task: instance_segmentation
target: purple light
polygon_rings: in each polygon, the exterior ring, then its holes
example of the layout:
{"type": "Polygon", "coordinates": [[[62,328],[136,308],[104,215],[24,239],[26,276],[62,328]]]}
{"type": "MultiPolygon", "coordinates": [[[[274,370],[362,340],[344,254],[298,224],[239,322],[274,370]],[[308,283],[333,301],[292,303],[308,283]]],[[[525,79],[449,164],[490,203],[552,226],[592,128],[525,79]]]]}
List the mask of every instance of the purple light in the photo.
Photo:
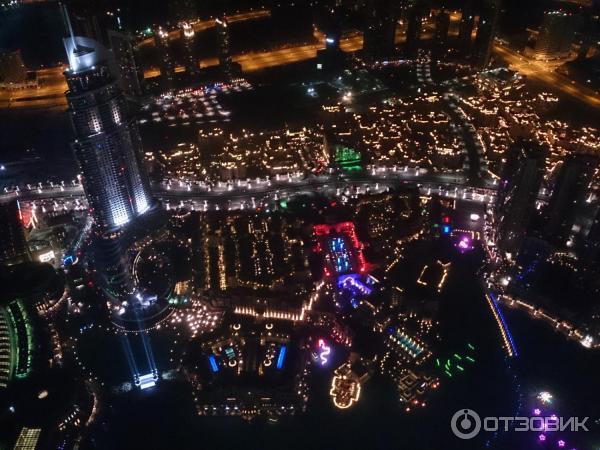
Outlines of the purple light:
{"type": "Polygon", "coordinates": [[[535,408],[533,412],[535,414],[533,415],[539,416],[541,414],[541,410],[539,408],[535,408]]]}
{"type": "Polygon", "coordinates": [[[472,239],[468,236],[463,235],[456,245],[461,251],[467,251],[472,249],[473,248],[472,243],[472,239]]]}
{"type": "Polygon", "coordinates": [[[323,339],[319,339],[317,345],[317,346],[320,350],[319,357],[321,365],[324,366],[328,363],[328,356],[330,355],[331,351],[331,347],[326,344],[326,343],[323,339]]]}
{"type": "Polygon", "coordinates": [[[563,440],[559,440],[558,443],[558,447],[565,447],[565,441],[563,440]]]}
{"type": "Polygon", "coordinates": [[[538,439],[540,442],[544,442],[546,440],[546,436],[544,434],[540,434],[538,437],[538,439]]]}
{"type": "Polygon", "coordinates": [[[468,241],[463,239],[463,240],[460,241],[458,245],[459,245],[460,248],[464,249],[468,249],[469,247],[468,241]]]}

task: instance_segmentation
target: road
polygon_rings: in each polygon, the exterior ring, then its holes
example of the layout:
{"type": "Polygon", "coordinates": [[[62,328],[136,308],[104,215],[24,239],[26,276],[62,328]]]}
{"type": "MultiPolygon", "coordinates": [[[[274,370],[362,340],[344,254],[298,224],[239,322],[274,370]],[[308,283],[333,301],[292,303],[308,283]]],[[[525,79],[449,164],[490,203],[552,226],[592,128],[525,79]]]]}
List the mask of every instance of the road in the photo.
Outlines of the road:
{"type": "Polygon", "coordinates": [[[554,71],[557,64],[548,63],[541,61],[537,61],[522,55],[502,45],[496,43],[494,46],[494,52],[503,58],[509,66],[509,68],[516,71],[530,79],[543,83],[552,89],[573,97],[592,107],[600,108],[600,95],[593,90],[583,85],[576,83],[563,75],[554,71]]]}
{"type": "MultiPolygon", "coordinates": [[[[270,17],[271,14],[269,10],[259,10],[255,11],[250,11],[229,15],[226,16],[226,20],[231,24],[232,23],[270,17]]],[[[215,19],[210,19],[206,20],[202,20],[191,23],[193,28],[196,33],[215,27],[216,23],[215,19]]],[[[138,47],[153,46],[155,45],[154,38],[153,37],[142,40],[138,43],[138,47]]],[[[169,32],[169,40],[176,40],[181,38],[181,29],[176,29],[169,32]]]]}
{"type": "MultiPolygon", "coordinates": [[[[404,183],[419,185],[424,196],[436,193],[442,196],[489,202],[493,200],[495,188],[492,182],[488,182],[485,188],[469,186],[464,176],[460,174],[432,173],[412,168],[370,168],[368,173],[350,176],[339,175],[335,173],[320,176],[298,174],[267,179],[239,180],[228,183],[221,182],[211,186],[204,184],[189,184],[182,182],[173,182],[154,186],[154,195],[166,204],[190,204],[194,209],[219,205],[234,209],[243,208],[248,205],[265,203],[303,193],[321,193],[331,196],[350,196],[368,192],[381,192],[404,183]]],[[[18,199],[22,205],[33,202],[40,207],[85,207],[82,202],[84,195],[81,185],[74,185],[21,188],[18,193],[10,191],[0,195],[0,202],[18,199]]]]}
{"type": "Polygon", "coordinates": [[[65,94],[67,87],[66,81],[63,73],[65,68],[61,66],[43,69],[37,71],[40,88],[31,88],[14,91],[0,91],[0,109],[37,108],[47,110],[65,110],[67,106],[65,94]]]}

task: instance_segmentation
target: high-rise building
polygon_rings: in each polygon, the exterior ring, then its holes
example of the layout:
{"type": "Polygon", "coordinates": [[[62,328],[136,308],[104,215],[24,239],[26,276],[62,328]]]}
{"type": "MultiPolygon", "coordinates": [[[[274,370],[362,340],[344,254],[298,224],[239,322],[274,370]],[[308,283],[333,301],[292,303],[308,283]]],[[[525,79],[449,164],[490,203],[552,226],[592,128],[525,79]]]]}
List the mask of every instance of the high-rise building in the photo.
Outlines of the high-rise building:
{"type": "Polygon", "coordinates": [[[424,7],[420,0],[414,0],[409,7],[407,14],[407,22],[408,20],[406,35],[406,54],[412,57],[416,56],[419,46],[422,29],[422,25],[424,14],[424,7]]]}
{"type": "Polygon", "coordinates": [[[585,60],[588,56],[590,50],[594,45],[597,35],[592,11],[588,9],[583,12],[582,16],[581,29],[581,41],[578,52],[577,57],[580,60],[585,60]]]}
{"type": "Polygon", "coordinates": [[[169,45],[169,33],[161,27],[159,27],[155,30],[154,37],[155,43],[158,50],[161,75],[161,87],[163,91],[173,90],[175,86],[175,66],[172,57],[169,45]]]}
{"type": "Polygon", "coordinates": [[[569,237],[577,216],[585,202],[588,189],[598,164],[598,159],[595,155],[575,154],[567,158],[560,170],[549,203],[544,212],[544,237],[550,242],[557,245],[565,245],[569,237]]]}
{"type": "Polygon", "coordinates": [[[600,262],[600,207],[596,212],[596,213],[591,226],[587,235],[585,239],[584,246],[584,254],[587,260],[591,261],[592,263],[596,263],[600,262]]]}
{"type": "Polygon", "coordinates": [[[20,50],[10,51],[0,49],[0,83],[23,83],[27,78],[27,70],[23,61],[20,50]]]}
{"type": "Polygon", "coordinates": [[[472,56],[474,64],[481,69],[485,69],[490,63],[492,48],[497,33],[501,4],[501,0],[485,0],[481,2],[479,18],[472,56]]]}
{"type": "Polygon", "coordinates": [[[438,12],[435,18],[435,50],[438,55],[446,51],[448,43],[448,36],[450,24],[450,16],[448,12],[442,10],[438,12]]]}
{"type": "Polygon", "coordinates": [[[233,78],[233,62],[230,51],[229,32],[229,26],[226,18],[224,15],[216,19],[216,23],[219,55],[218,53],[220,67],[227,78],[233,78]]]}
{"type": "Polygon", "coordinates": [[[578,17],[570,13],[559,10],[554,10],[545,13],[543,17],[534,49],[535,57],[539,59],[554,59],[568,56],[575,38],[575,34],[578,22],[578,17]]]}
{"type": "Polygon", "coordinates": [[[72,36],[64,39],[69,65],[65,73],[68,86],[67,99],[75,139],[72,145],[83,175],[83,184],[90,209],[97,226],[102,231],[117,230],[149,209],[153,202],[147,177],[141,159],[141,141],[135,121],[130,117],[125,98],[117,82],[113,58],[108,50],[92,39],[72,36]]]}
{"type": "Polygon", "coordinates": [[[535,205],[544,175],[546,151],[537,142],[521,140],[515,143],[509,154],[508,160],[502,175],[496,204],[497,244],[500,250],[514,259],[519,251],[522,242],[527,233],[535,209],[535,205]]]}
{"type": "Polygon", "coordinates": [[[173,19],[177,22],[188,22],[194,19],[198,16],[198,11],[197,6],[195,0],[170,0],[168,3],[171,9],[171,15],[173,19]]]}
{"type": "Polygon", "coordinates": [[[126,95],[134,97],[138,97],[142,95],[142,87],[141,80],[143,80],[143,73],[138,63],[136,45],[134,36],[129,32],[122,30],[117,31],[110,29],[108,33],[109,42],[117,64],[118,71],[119,85],[126,95]]]}
{"type": "Polygon", "coordinates": [[[198,74],[199,68],[197,59],[195,53],[195,33],[193,27],[189,24],[184,22],[181,26],[181,37],[183,44],[185,55],[185,65],[188,75],[193,76],[198,74]]]}
{"type": "Polygon", "coordinates": [[[466,56],[470,54],[472,43],[472,35],[475,23],[475,17],[472,0],[465,0],[462,10],[461,21],[459,27],[458,46],[461,53],[466,56]]]}
{"type": "Polygon", "coordinates": [[[19,209],[17,200],[9,203],[0,205],[0,264],[14,264],[24,262],[29,260],[29,250],[27,244],[23,227],[19,215],[19,209]]]}
{"type": "Polygon", "coordinates": [[[363,52],[368,58],[375,59],[395,53],[395,43],[396,27],[398,19],[398,12],[395,3],[391,0],[371,0],[365,3],[366,14],[364,34],[363,52]]]}

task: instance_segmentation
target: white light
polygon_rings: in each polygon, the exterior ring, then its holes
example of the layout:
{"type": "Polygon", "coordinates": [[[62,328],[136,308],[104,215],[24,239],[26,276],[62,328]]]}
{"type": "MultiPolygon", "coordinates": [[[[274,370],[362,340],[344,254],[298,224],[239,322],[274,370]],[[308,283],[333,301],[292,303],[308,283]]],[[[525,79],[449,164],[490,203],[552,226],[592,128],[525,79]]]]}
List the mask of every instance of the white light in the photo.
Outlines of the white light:
{"type": "Polygon", "coordinates": [[[120,226],[125,224],[129,222],[129,218],[125,212],[122,212],[118,213],[114,213],[113,216],[113,222],[115,226],[120,226]]]}
{"type": "Polygon", "coordinates": [[[587,335],[580,341],[581,345],[582,345],[587,348],[591,348],[593,343],[593,339],[592,336],[587,335]]]}
{"type": "Polygon", "coordinates": [[[151,373],[147,374],[139,377],[139,386],[141,390],[152,387],[156,385],[155,376],[151,373]]]}
{"type": "Polygon", "coordinates": [[[475,213],[472,213],[470,216],[470,220],[474,221],[478,221],[480,219],[480,215],[475,213]]]}
{"type": "Polygon", "coordinates": [[[546,404],[551,403],[551,402],[553,398],[552,394],[546,391],[544,391],[539,394],[538,394],[537,398],[543,403],[546,404]]]}
{"type": "Polygon", "coordinates": [[[49,251],[39,255],[39,261],[43,263],[49,262],[50,261],[55,258],[55,254],[54,251],[51,250],[49,251]]]}

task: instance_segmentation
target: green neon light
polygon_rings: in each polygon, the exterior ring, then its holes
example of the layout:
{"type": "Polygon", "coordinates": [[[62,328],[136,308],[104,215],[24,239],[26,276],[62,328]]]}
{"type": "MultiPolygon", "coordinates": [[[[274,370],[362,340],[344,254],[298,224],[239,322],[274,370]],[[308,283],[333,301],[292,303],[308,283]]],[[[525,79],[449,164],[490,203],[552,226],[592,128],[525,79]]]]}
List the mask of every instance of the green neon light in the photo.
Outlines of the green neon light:
{"type": "Polygon", "coordinates": [[[475,361],[472,357],[468,356],[465,358],[472,363],[476,362],[475,361]]]}
{"type": "Polygon", "coordinates": [[[456,366],[457,368],[458,369],[461,371],[464,371],[464,368],[462,366],[458,365],[456,366]]]}
{"type": "Polygon", "coordinates": [[[2,310],[4,316],[6,321],[8,330],[9,346],[9,357],[10,355],[9,367],[8,382],[10,382],[14,376],[17,366],[19,353],[18,340],[16,329],[16,324],[12,315],[8,308],[2,310]]]}
{"type": "Polygon", "coordinates": [[[348,147],[338,145],[336,149],[335,157],[335,161],[342,169],[350,171],[362,170],[362,164],[361,166],[362,157],[360,152],[348,147]]]}
{"type": "Polygon", "coordinates": [[[16,303],[25,329],[27,346],[27,350],[26,363],[25,368],[21,368],[17,366],[17,372],[16,374],[17,378],[22,378],[26,377],[31,373],[33,362],[33,352],[34,348],[33,341],[33,332],[31,324],[28,319],[28,315],[23,304],[21,300],[17,300],[16,303]]]}
{"type": "Polygon", "coordinates": [[[285,200],[281,200],[279,204],[281,208],[286,209],[288,206],[287,201],[285,200]]]}

